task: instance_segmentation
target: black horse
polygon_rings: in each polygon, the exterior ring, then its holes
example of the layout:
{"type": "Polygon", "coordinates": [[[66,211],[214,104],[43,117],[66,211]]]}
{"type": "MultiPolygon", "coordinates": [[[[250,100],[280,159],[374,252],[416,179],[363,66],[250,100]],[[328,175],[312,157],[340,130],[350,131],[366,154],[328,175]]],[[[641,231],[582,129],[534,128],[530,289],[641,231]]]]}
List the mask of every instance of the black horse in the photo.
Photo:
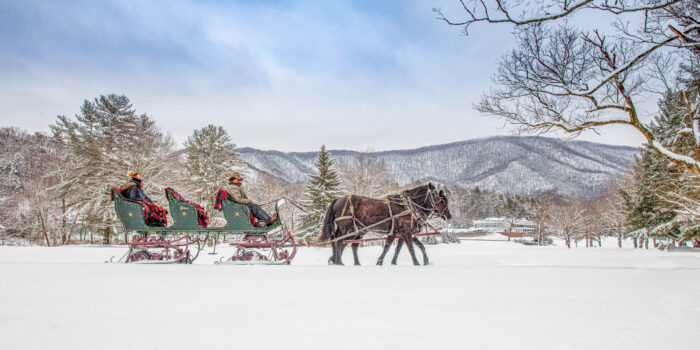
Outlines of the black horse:
{"type": "MultiPolygon", "coordinates": [[[[427,218],[436,216],[447,220],[451,219],[447,199],[443,191],[437,191],[433,183],[425,185],[404,191],[400,194],[394,195],[381,199],[350,195],[338,198],[332,201],[325,216],[319,241],[324,242],[331,241],[333,253],[329,259],[329,263],[342,265],[342,253],[345,247],[344,240],[360,239],[364,234],[370,231],[389,235],[382,254],[377,263],[381,264],[385,255],[394,239],[400,234],[407,246],[412,258],[414,265],[419,265],[413,245],[416,240],[413,235],[421,231],[427,218]]],[[[357,251],[359,243],[352,243],[355,266],[360,264],[357,251]]],[[[418,244],[424,255],[424,262],[428,262],[423,245],[418,244]]]]}

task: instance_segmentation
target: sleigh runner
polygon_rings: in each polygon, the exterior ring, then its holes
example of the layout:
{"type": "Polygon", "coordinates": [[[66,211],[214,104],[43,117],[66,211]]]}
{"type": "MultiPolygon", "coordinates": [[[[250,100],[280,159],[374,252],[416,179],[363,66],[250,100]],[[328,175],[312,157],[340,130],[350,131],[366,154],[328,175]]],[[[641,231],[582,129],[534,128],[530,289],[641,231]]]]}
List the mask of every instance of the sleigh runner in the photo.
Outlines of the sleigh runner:
{"type": "Polygon", "coordinates": [[[276,239],[265,235],[249,236],[245,236],[242,242],[234,242],[230,244],[237,248],[231,259],[221,260],[216,264],[252,265],[250,264],[289,264],[296,254],[297,248],[293,237],[290,232],[285,232],[281,239],[276,239]]]}
{"type": "MultiPolygon", "coordinates": [[[[242,242],[231,243],[238,246],[237,252],[226,261],[278,264],[289,264],[296,253],[296,241],[280,219],[266,227],[257,227],[249,209],[246,205],[239,204],[227,199],[224,189],[218,192],[216,210],[221,210],[227,223],[221,227],[208,227],[209,220],[203,208],[198,204],[187,200],[171,188],[166,188],[165,192],[169,207],[169,214],[174,220],[171,226],[156,226],[148,225],[148,220],[154,210],[140,202],[135,202],[125,199],[118,188],[113,188],[110,192],[111,199],[114,203],[115,211],[124,231],[128,233],[137,233],[142,237],[127,244],[130,250],[117,262],[136,263],[190,263],[197,258],[209,236],[242,236],[242,242]],[[177,237],[168,240],[167,237],[177,237]]],[[[287,200],[281,199],[275,203],[275,213],[279,214],[279,209],[287,200]]]]}

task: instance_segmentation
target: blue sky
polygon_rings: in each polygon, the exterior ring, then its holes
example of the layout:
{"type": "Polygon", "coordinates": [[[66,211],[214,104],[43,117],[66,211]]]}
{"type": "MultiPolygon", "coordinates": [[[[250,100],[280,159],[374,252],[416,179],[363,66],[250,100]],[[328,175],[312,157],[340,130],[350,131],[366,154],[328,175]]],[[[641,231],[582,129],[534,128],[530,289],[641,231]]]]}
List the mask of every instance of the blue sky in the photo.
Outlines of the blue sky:
{"type": "MultiPolygon", "coordinates": [[[[0,126],[18,126],[29,131],[46,131],[57,115],[75,115],[83,101],[107,93],[126,94],[138,112],[148,114],[181,143],[195,129],[211,123],[225,127],[238,145],[287,151],[317,150],[324,143],[331,149],[380,150],[415,147],[510,133],[501,121],[475,112],[471,106],[492,86],[490,78],[495,71],[497,59],[513,45],[508,26],[475,26],[468,37],[436,19],[431,8],[438,7],[448,14],[460,15],[458,0],[386,1],[63,1],[0,1],[0,126]]],[[[603,135],[585,134],[584,139],[606,143],[639,145],[641,137],[624,129],[606,129],[603,135]]]]}

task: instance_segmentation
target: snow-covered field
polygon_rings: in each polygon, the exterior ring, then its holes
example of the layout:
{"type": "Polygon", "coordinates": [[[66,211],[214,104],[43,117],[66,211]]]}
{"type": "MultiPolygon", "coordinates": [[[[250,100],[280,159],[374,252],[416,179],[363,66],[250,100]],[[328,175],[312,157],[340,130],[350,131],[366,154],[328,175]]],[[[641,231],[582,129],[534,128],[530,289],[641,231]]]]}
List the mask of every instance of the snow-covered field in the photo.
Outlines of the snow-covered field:
{"type": "MultiPolygon", "coordinates": [[[[124,247],[0,247],[0,349],[434,349],[700,349],[700,253],[647,250],[617,249],[611,241],[603,248],[530,247],[509,242],[463,241],[461,245],[427,246],[432,265],[413,267],[405,251],[398,266],[373,266],[380,247],[360,248],[363,266],[327,266],[329,248],[302,248],[292,266],[246,266],[212,265],[219,256],[204,254],[194,265],[134,265],[102,263],[111,256],[122,256],[124,247]]],[[[231,248],[220,245],[216,253],[230,253],[231,248]]],[[[348,248],[344,257],[346,264],[353,261],[348,248]]]]}

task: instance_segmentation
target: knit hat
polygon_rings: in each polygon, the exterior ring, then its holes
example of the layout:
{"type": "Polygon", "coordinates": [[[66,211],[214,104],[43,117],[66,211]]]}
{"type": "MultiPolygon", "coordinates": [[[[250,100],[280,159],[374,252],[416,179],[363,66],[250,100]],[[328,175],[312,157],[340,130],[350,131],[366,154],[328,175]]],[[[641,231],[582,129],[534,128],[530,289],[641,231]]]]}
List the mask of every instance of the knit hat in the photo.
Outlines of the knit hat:
{"type": "Polygon", "coordinates": [[[138,172],[133,171],[129,171],[127,174],[128,177],[131,178],[132,178],[138,174],[138,172]]]}
{"type": "Polygon", "coordinates": [[[235,180],[243,181],[243,179],[240,174],[239,172],[234,172],[229,179],[229,182],[235,180]]]}

